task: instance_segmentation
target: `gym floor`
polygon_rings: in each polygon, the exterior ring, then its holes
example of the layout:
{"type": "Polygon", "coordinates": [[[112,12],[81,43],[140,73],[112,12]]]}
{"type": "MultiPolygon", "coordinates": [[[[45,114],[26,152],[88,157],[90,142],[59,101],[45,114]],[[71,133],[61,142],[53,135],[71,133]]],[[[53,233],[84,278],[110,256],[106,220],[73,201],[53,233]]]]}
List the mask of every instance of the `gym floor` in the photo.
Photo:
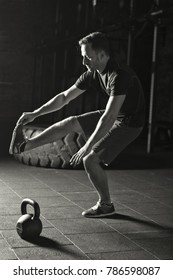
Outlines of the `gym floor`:
{"type": "Polygon", "coordinates": [[[18,162],[12,157],[8,156],[0,159],[0,260],[11,260],[15,259],[24,260],[36,259],[43,260],[76,260],[81,259],[86,260],[90,259],[97,260],[156,260],[173,259],[173,163],[172,159],[173,151],[159,150],[150,155],[146,154],[144,146],[139,149],[134,145],[122,153],[111,167],[107,170],[112,198],[117,212],[113,217],[98,219],[88,219],[81,216],[81,212],[89,207],[94,205],[97,200],[97,195],[89,182],[84,170],[64,170],[48,169],[24,165],[18,162]],[[22,199],[28,197],[34,199],[39,203],[41,211],[40,218],[43,224],[43,228],[40,238],[30,241],[26,241],[20,238],[16,231],[16,223],[21,214],[20,207],[22,199]]]}

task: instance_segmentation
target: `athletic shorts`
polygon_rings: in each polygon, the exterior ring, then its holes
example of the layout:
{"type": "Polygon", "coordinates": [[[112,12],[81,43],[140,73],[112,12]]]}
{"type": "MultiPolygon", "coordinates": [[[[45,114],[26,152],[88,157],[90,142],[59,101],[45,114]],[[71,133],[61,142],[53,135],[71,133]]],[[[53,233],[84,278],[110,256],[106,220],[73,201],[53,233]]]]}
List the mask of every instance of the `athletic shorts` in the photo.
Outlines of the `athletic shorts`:
{"type": "MultiPolygon", "coordinates": [[[[126,123],[127,122],[123,120],[121,121],[117,120],[113,125],[106,135],[102,138],[93,146],[92,150],[96,153],[97,153],[102,162],[106,165],[109,165],[120,153],[122,151],[133,141],[138,137],[141,132],[143,128],[141,127],[132,127],[128,126],[128,122],[126,123]]],[[[84,134],[86,138],[86,140],[88,139],[95,129],[98,122],[100,118],[104,112],[104,110],[97,110],[99,111],[95,111],[87,113],[77,116],[77,118],[82,128],[84,134]]]]}

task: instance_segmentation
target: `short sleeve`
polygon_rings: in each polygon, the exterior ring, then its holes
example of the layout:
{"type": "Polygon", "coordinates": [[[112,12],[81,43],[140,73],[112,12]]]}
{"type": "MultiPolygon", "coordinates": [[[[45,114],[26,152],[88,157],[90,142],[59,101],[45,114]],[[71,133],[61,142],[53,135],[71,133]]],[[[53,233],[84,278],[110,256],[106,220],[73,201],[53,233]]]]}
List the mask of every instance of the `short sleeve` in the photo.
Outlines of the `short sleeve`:
{"type": "Polygon", "coordinates": [[[122,95],[127,94],[127,91],[130,86],[131,82],[131,75],[129,75],[129,73],[121,69],[119,69],[116,73],[112,73],[111,78],[110,76],[109,86],[109,90],[110,96],[118,95],[122,95]]]}
{"type": "Polygon", "coordinates": [[[86,90],[90,87],[92,75],[91,72],[87,71],[83,73],[77,80],[75,84],[77,88],[81,89],[82,90],[86,90]]]}

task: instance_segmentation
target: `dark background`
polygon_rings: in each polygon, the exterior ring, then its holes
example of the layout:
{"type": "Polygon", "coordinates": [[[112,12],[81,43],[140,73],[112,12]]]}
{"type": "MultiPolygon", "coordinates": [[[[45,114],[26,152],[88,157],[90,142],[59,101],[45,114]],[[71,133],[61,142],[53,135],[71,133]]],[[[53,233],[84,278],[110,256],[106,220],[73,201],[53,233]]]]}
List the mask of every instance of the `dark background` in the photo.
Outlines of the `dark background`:
{"type": "MultiPolygon", "coordinates": [[[[148,0],[72,0],[0,0],[0,136],[0,154],[7,154],[13,128],[17,120],[23,111],[30,111],[37,108],[56,94],[72,85],[84,70],[82,65],[77,40],[91,32],[99,30],[107,33],[116,52],[121,60],[128,61],[140,77],[145,93],[147,107],[146,126],[141,136],[147,143],[148,123],[148,118],[150,99],[151,72],[155,69],[156,77],[153,112],[153,138],[154,145],[165,145],[171,147],[172,139],[173,105],[173,0],[160,0],[157,7],[156,1],[148,0]],[[157,58],[156,65],[152,65],[153,32],[155,24],[158,24],[157,58]],[[153,16],[152,12],[162,10],[161,14],[153,16]],[[131,44],[129,44],[129,35],[131,39],[131,44]]],[[[106,100],[97,93],[87,92],[60,111],[37,119],[35,124],[50,124],[67,116],[104,107],[106,100]]]]}

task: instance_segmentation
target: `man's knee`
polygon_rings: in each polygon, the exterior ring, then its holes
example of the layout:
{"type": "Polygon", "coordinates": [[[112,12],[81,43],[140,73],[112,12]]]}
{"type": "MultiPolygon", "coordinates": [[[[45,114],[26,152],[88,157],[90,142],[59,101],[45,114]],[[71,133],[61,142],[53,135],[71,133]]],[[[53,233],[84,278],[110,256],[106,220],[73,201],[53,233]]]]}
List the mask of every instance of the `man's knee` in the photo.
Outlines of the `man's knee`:
{"type": "Polygon", "coordinates": [[[88,169],[92,167],[92,166],[96,164],[100,164],[100,160],[97,154],[93,151],[90,152],[90,153],[83,158],[83,163],[85,168],[88,169]]]}
{"type": "Polygon", "coordinates": [[[68,118],[68,121],[73,132],[77,132],[83,134],[84,133],[82,128],[78,120],[77,116],[72,116],[68,118]]]}

